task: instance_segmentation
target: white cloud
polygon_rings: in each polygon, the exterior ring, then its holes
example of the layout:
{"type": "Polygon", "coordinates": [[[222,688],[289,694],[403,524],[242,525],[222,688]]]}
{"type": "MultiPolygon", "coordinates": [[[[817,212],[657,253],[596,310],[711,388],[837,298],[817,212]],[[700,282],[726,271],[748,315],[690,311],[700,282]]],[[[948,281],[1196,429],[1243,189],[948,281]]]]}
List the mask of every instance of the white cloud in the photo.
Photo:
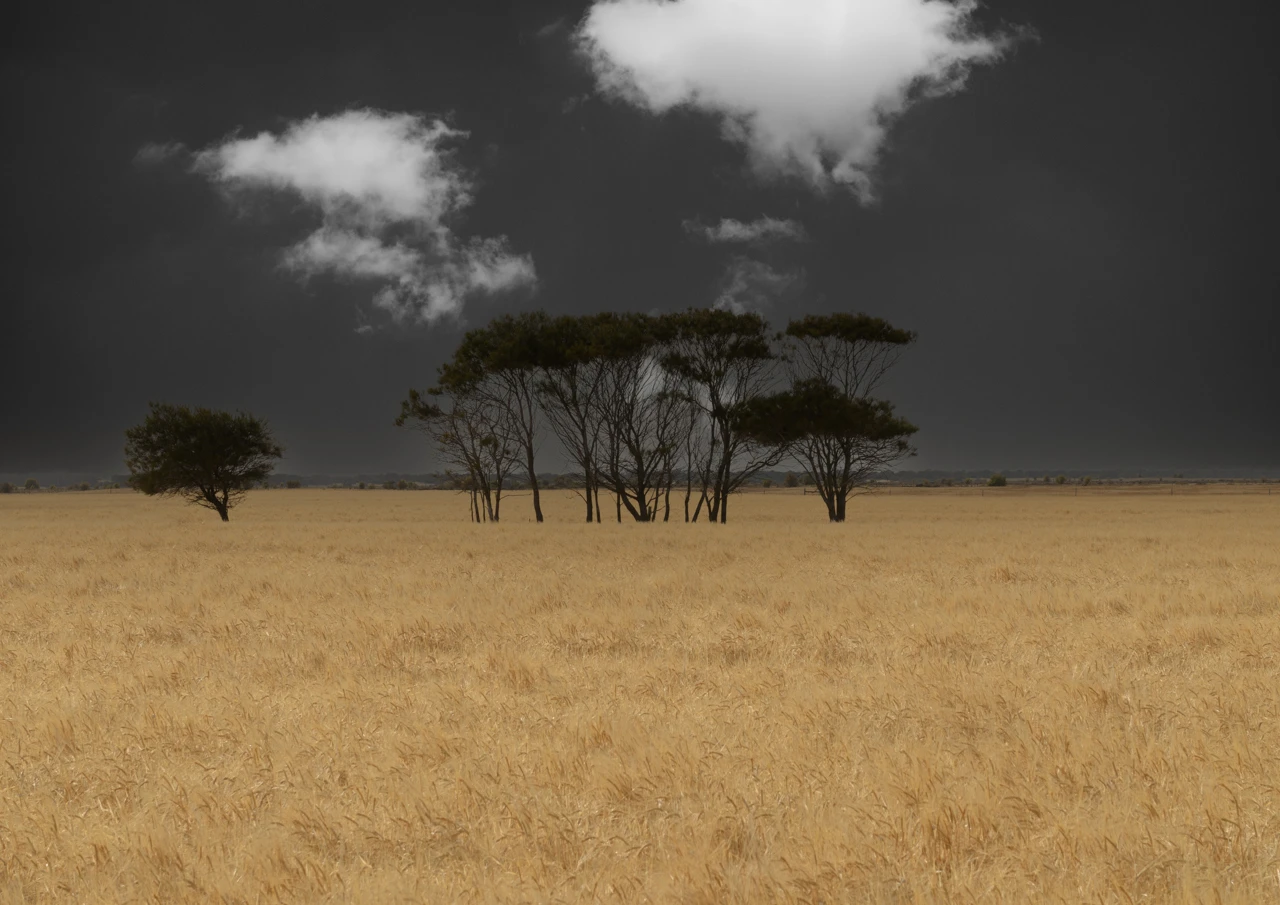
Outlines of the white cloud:
{"type": "Polygon", "coordinates": [[[763,313],[778,302],[784,302],[792,298],[804,288],[805,276],[803,272],[789,272],[776,270],[767,263],[741,256],[737,256],[730,261],[722,278],[717,298],[714,304],[714,308],[741,313],[752,312],[763,313]]]}
{"type": "Polygon", "coordinates": [[[745,146],[755,167],[761,174],[800,176],[819,189],[841,184],[865,199],[872,197],[872,175],[889,126],[916,95],[958,91],[972,66],[997,61],[1012,39],[980,34],[971,21],[977,0],[595,0],[578,31],[579,44],[592,63],[600,90],[658,114],[683,105],[720,116],[726,137],[745,146]]]}
{"type": "Polygon", "coordinates": [[[287,268],[307,274],[328,272],[355,277],[393,278],[412,272],[421,266],[422,258],[420,253],[399,243],[390,245],[377,238],[357,234],[334,228],[322,228],[284,253],[282,262],[287,268]]]}
{"type": "Polygon", "coordinates": [[[733,219],[722,219],[717,226],[707,226],[694,221],[686,221],[684,225],[687,232],[715,243],[760,243],[778,240],[805,241],[808,236],[802,224],[793,220],[780,220],[768,217],[764,217],[750,222],[744,222],[733,219]]]}
{"type": "Polygon", "coordinates": [[[188,151],[182,143],[146,143],[136,153],[133,161],[137,164],[146,166],[159,165],[177,157],[184,156],[188,151]]]}
{"type": "Polygon", "coordinates": [[[262,133],[252,138],[234,139],[195,154],[194,168],[231,191],[277,190],[297,194],[322,214],[322,225],[312,234],[283,252],[282,265],[303,276],[326,274],[384,282],[372,301],[398,322],[429,322],[460,312],[468,296],[535,285],[536,276],[531,258],[510,252],[505,237],[458,241],[448,223],[471,203],[471,186],[450,156],[447,143],[466,135],[438,121],[430,123],[414,115],[353,109],[330,117],[313,117],[291,124],[281,134],[262,133]]]}
{"type": "Polygon", "coordinates": [[[539,39],[548,39],[562,32],[566,28],[567,20],[562,16],[546,24],[539,28],[534,32],[534,36],[539,39]]]}

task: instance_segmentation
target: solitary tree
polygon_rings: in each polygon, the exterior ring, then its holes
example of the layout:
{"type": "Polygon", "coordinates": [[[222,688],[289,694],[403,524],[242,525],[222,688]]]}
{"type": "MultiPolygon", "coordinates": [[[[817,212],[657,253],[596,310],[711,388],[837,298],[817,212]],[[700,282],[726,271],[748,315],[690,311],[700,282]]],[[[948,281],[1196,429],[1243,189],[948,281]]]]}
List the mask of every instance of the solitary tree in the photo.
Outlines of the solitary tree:
{"type": "Polygon", "coordinates": [[[283,457],[283,449],[272,437],[265,422],[251,415],[152,403],[145,422],[126,431],[126,463],[130,471],[129,486],[148,495],[174,495],[217,512],[223,521],[229,521],[229,511],[250,488],[258,485],[270,475],[276,459],[283,457]]]}

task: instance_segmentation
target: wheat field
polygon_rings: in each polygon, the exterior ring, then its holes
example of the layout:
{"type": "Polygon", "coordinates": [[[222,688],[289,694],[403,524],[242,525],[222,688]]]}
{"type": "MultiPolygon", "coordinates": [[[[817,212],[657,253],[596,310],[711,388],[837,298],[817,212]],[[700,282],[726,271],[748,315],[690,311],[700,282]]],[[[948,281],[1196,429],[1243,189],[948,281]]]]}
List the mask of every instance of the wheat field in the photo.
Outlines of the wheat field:
{"type": "Polygon", "coordinates": [[[898,491],[858,499],[850,524],[829,526],[815,498],[780,492],[737,497],[730,525],[584,525],[572,494],[547,495],[548,524],[529,524],[527,499],[510,498],[503,525],[469,525],[464,498],[442,492],[274,491],[252,494],[224,526],[209,512],[123,492],[0,496],[0,902],[686,902],[916,903],[921,902],[1280,902],[1280,494],[1131,492],[1092,487],[1073,495],[1043,491],[898,491]]]}

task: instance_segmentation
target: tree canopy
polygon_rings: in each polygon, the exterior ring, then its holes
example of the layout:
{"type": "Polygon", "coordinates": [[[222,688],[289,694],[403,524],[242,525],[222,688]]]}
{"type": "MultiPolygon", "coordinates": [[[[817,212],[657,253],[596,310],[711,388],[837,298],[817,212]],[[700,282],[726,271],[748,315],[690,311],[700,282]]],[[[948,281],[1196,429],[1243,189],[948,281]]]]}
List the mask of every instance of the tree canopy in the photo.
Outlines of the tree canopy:
{"type": "Polygon", "coordinates": [[[152,402],[146,421],[126,431],[125,457],[130,473],[129,486],[148,495],[179,496],[187,501],[216,511],[224,522],[229,521],[229,511],[247,491],[263,482],[272,472],[275,460],[283,457],[283,449],[272,436],[265,421],[250,415],[152,402]]]}

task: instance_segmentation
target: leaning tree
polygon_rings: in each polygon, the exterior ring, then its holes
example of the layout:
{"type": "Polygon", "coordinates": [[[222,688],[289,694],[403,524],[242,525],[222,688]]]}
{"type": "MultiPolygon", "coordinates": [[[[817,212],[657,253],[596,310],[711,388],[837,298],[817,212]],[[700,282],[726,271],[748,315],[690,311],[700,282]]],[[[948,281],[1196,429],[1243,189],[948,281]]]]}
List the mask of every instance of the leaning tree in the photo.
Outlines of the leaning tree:
{"type": "Polygon", "coordinates": [[[518,456],[518,446],[510,429],[507,410],[492,400],[488,394],[470,391],[466,385],[450,388],[434,387],[424,393],[411,389],[395,422],[398,427],[410,426],[419,429],[433,441],[445,462],[465,471],[464,487],[470,496],[470,515],[474,522],[499,522],[501,515],[502,495],[518,456]]]}
{"type": "Polygon", "coordinates": [[[224,522],[229,521],[229,511],[250,489],[260,485],[271,473],[276,459],[283,457],[283,449],[272,436],[265,421],[248,414],[152,403],[146,420],[126,432],[125,462],[130,472],[129,486],[148,495],[175,496],[217,512],[224,522]]]}

